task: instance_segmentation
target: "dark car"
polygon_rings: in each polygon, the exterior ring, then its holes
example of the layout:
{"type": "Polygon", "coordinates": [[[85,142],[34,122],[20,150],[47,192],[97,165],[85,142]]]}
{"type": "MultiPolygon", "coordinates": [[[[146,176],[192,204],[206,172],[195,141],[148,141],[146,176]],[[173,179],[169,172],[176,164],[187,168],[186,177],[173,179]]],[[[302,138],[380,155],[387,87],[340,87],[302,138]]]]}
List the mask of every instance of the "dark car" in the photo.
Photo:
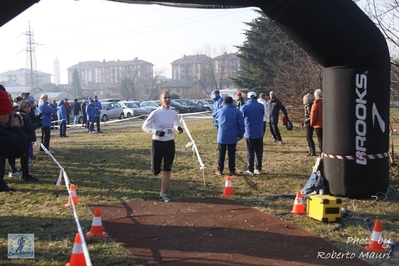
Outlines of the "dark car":
{"type": "Polygon", "coordinates": [[[194,112],[192,108],[188,106],[185,106],[179,103],[174,100],[171,101],[171,106],[174,107],[176,112],[179,113],[189,113],[194,112]]]}
{"type": "Polygon", "coordinates": [[[203,112],[207,111],[207,108],[205,106],[201,106],[201,105],[197,103],[192,100],[188,99],[176,99],[174,100],[181,104],[186,106],[191,107],[194,112],[203,112]]]}

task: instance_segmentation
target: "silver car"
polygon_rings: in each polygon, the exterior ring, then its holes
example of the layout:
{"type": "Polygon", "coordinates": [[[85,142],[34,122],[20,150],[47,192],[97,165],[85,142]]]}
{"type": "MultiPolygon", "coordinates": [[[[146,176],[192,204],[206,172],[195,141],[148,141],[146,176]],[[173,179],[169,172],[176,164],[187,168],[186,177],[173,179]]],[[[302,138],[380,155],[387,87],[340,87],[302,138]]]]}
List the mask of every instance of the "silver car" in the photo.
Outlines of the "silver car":
{"type": "Polygon", "coordinates": [[[118,103],[114,102],[101,102],[102,106],[101,115],[101,121],[105,122],[109,120],[110,119],[116,119],[114,118],[122,119],[124,118],[124,114],[122,105],[118,103]]]}
{"type": "Polygon", "coordinates": [[[140,107],[140,106],[137,102],[131,101],[120,101],[119,104],[121,104],[123,108],[124,112],[124,116],[128,118],[134,116],[142,116],[144,117],[148,115],[151,111],[147,109],[140,107]]]}

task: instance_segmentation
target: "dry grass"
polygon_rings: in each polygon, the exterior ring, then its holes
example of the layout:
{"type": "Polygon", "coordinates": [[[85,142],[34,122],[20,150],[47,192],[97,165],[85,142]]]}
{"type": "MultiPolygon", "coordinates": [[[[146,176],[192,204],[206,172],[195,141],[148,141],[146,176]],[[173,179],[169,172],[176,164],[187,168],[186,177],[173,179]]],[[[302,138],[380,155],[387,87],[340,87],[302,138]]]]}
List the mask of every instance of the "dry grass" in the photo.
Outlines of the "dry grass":
{"type": "MultiPolygon", "coordinates": [[[[134,120],[103,126],[104,134],[90,135],[81,130],[68,130],[69,138],[59,138],[57,132],[53,132],[50,148],[55,158],[65,169],[72,183],[76,184],[79,201],[77,208],[79,219],[84,231],[90,230],[93,215],[86,206],[94,204],[151,200],[155,200],[159,192],[160,176],[154,177],[150,170],[150,135],[141,130],[141,121],[134,120]],[[119,128],[112,127],[121,124],[130,126],[119,128]]],[[[64,206],[67,200],[67,193],[64,186],[58,188],[54,185],[61,169],[45,154],[37,152],[38,159],[30,171],[41,180],[35,183],[26,183],[6,177],[10,185],[17,188],[18,192],[12,194],[0,193],[1,210],[0,231],[0,265],[64,265],[69,260],[76,231],[76,225],[70,208],[64,206]],[[35,233],[35,260],[7,260],[8,233],[35,233]]],[[[293,131],[287,131],[280,125],[285,145],[273,145],[265,136],[264,156],[263,163],[266,174],[251,178],[239,177],[233,179],[234,198],[265,212],[277,215],[292,210],[293,199],[282,197],[272,200],[265,197],[280,195],[294,195],[306,182],[312,169],[315,159],[306,156],[307,148],[303,130],[297,126],[293,131]]],[[[209,119],[187,119],[186,123],[198,147],[202,160],[206,167],[204,172],[200,170],[200,166],[190,147],[186,148],[186,144],[190,141],[186,134],[176,136],[176,144],[177,154],[168,193],[172,199],[180,198],[221,196],[223,190],[225,177],[216,177],[214,173],[217,165],[216,132],[209,119]],[[202,185],[205,176],[206,186],[202,185]]],[[[385,201],[343,199],[343,205],[349,212],[349,217],[382,221],[384,237],[399,242],[398,185],[398,166],[393,164],[391,172],[391,191],[385,201]]],[[[360,220],[346,220],[342,229],[325,234],[338,224],[326,224],[305,216],[283,215],[281,219],[320,235],[345,252],[354,252],[358,255],[361,250],[358,245],[346,243],[347,237],[370,238],[366,223],[360,220]]],[[[110,237],[105,239],[86,239],[93,265],[134,265],[134,258],[123,248],[123,244],[114,242],[110,237]]],[[[240,141],[238,145],[237,158],[237,172],[241,172],[245,167],[245,141],[240,141]]],[[[387,265],[399,265],[398,254],[393,251],[390,259],[383,260],[375,259],[369,260],[372,264],[387,265]]],[[[399,151],[399,136],[393,136],[394,146],[399,151]]],[[[393,117],[399,117],[398,111],[395,109],[391,111],[393,117]]],[[[399,123],[394,123],[392,128],[399,128],[399,123]]]]}

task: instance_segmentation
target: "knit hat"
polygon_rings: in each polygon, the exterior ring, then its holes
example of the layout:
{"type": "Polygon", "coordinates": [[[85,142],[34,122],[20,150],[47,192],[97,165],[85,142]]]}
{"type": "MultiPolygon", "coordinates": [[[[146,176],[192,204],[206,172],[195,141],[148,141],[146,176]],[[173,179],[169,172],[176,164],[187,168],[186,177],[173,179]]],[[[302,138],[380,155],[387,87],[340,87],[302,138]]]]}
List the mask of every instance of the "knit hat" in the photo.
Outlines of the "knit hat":
{"type": "Polygon", "coordinates": [[[237,96],[240,97],[242,96],[242,93],[241,92],[237,92],[237,96]]]}
{"type": "Polygon", "coordinates": [[[8,93],[2,90],[0,90],[0,115],[7,115],[11,113],[13,109],[9,98],[8,93]]]}

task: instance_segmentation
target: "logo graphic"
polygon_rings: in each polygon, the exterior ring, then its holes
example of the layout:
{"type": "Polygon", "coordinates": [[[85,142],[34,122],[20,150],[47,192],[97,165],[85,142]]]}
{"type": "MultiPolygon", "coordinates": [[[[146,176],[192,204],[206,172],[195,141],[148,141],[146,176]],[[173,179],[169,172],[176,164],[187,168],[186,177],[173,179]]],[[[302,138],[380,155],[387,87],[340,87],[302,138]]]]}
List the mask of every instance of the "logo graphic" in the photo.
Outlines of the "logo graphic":
{"type": "Polygon", "coordinates": [[[25,258],[23,259],[30,258],[34,258],[34,234],[8,234],[8,258],[25,258]]]}

